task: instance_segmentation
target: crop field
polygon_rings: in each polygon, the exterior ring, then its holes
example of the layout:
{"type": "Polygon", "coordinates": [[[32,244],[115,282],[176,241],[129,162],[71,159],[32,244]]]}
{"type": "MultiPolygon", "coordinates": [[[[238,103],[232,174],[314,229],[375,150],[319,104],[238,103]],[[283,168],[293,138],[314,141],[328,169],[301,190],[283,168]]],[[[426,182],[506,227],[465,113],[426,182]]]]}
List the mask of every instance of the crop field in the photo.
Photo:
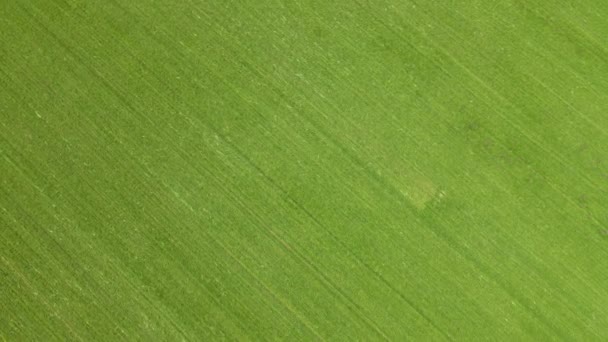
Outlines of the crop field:
{"type": "Polygon", "coordinates": [[[565,1],[295,0],[175,0],[0,0],[0,341],[377,341],[608,341],[608,0],[565,1]]]}

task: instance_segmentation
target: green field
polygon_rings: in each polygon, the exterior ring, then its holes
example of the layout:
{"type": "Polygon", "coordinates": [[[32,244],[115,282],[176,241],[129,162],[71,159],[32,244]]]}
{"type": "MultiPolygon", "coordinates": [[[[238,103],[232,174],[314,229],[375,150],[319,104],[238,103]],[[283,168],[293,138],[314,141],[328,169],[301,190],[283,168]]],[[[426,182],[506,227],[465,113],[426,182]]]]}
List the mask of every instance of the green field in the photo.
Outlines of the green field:
{"type": "Polygon", "coordinates": [[[604,0],[459,1],[385,0],[326,1],[0,0],[0,341],[209,341],[222,340],[349,341],[402,340],[423,341],[608,341],[608,2],[604,0]]]}

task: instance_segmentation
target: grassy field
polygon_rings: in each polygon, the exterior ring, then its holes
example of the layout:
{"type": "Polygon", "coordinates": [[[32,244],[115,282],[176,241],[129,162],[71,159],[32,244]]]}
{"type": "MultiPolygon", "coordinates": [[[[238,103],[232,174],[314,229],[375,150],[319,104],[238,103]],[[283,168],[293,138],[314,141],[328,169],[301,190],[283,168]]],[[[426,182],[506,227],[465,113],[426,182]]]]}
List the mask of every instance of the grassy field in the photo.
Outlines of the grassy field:
{"type": "Polygon", "coordinates": [[[417,0],[321,1],[17,0],[0,3],[0,341],[214,340],[412,340],[607,341],[608,332],[608,2],[600,0],[421,1],[417,0]]]}

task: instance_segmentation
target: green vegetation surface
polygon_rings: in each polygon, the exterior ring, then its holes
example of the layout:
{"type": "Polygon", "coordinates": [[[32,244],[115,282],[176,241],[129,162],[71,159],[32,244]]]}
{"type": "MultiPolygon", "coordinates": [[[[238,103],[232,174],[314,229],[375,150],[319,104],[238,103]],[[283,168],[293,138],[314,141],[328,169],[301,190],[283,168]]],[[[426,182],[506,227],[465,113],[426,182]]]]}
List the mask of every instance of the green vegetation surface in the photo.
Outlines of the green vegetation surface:
{"type": "Polygon", "coordinates": [[[608,2],[604,0],[461,1],[383,0],[326,1],[196,0],[5,0],[0,2],[0,341],[219,340],[408,340],[607,341],[608,335],[608,2]]]}

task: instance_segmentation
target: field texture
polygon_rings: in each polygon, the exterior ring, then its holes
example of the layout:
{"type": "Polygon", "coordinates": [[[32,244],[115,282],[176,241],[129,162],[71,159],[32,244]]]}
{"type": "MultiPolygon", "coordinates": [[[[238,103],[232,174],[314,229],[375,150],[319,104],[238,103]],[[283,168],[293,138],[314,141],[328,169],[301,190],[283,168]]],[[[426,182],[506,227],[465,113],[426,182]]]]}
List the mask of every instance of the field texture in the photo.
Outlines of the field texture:
{"type": "Polygon", "coordinates": [[[116,341],[310,340],[607,341],[608,335],[608,0],[521,0],[489,1],[355,0],[351,1],[173,0],[1,0],[0,13],[0,341],[116,341]]]}

